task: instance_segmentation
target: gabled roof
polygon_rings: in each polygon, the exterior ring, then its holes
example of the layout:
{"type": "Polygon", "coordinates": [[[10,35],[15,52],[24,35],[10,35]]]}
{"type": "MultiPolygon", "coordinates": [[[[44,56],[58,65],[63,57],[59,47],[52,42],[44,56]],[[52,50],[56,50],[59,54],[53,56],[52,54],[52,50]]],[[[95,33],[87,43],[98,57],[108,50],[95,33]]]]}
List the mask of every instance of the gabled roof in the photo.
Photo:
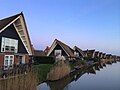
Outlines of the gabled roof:
{"type": "Polygon", "coordinates": [[[95,55],[98,55],[99,53],[99,51],[95,51],[95,55]]]}
{"type": "Polygon", "coordinates": [[[34,56],[46,56],[43,50],[34,50],[34,56]]]}
{"type": "Polygon", "coordinates": [[[112,55],[110,54],[106,54],[107,59],[108,58],[112,57],[112,55]]]}
{"type": "Polygon", "coordinates": [[[85,57],[85,55],[83,51],[84,50],[82,50],[76,46],[73,48],[78,51],[79,51],[80,54],[84,57],[85,57]]]}
{"type": "Polygon", "coordinates": [[[102,54],[104,53],[100,52],[99,55],[99,57],[102,57],[102,54]]]}
{"type": "Polygon", "coordinates": [[[1,19],[0,22],[0,30],[1,30],[7,25],[15,19],[20,15],[23,13],[19,13],[19,14],[12,16],[11,16],[7,18],[1,19]]]}
{"type": "Polygon", "coordinates": [[[24,45],[29,54],[29,55],[33,55],[34,52],[33,49],[30,39],[27,28],[24,17],[23,13],[21,11],[21,13],[11,16],[7,18],[3,19],[0,20],[0,33],[2,33],[2,31],[3,31],[9,26],[12,24],[13,24],[16,30],[24,45]],[[23,29],[19,29],[17,26],[16,22],[18,21],[18,20],[22,22],[18,25],[19,27],[21,24],[22,28],[23,29]],[[24,35],[21,35],[20,32],[22,31],[24,35]],[[24,40],[23,38],[24,36],[24,40]]]}
{"type": "Polygon", "coordinates": [[[67,45],[60,41],[56,39],[55,39],[52,45],[51,46],[50,50],[47,55],[48,57],[54,48],[55,48],[56,44],[59,44],[61,46],[68,56],[74,57],[74,50],[67,45]]]}
{"type": "Polygon", "coordinates": [[[88,50],[89,53],[94,53],[95,51],[95,49],[91,50],[88,50]]]}
{"type": "Polygon", "coordinates": [[[95,57],[93,56],[95,53],[95,49],[91,50],[87,50],[87,57],[93,57],[91,58],[95,57]]]}
{"type": "Polygon", "coordinates": [[[95,57],[98,57],[99,55],[99,51],[95,51],[95,57]]]}

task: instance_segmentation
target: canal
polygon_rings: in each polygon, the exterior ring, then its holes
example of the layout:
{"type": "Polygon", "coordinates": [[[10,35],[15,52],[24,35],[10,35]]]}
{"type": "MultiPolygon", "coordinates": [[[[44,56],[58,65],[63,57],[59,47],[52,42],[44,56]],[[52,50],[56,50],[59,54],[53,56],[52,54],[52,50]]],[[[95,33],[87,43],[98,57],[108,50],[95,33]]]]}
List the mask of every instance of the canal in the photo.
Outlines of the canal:
{"type": "Polygon", "coordinates": [[[108,64],[110,65],[106,64],[106,67],[100,68],[99,66],[97,67],[101,69],[99,70],[95,70],[93,66],[92,69],[79,71],[77,74],[73,75],[69,75],[59,80],[55,81],[49,81],[42,83],[39,85],[38,84],[37,90],[120,90],[120,62],[116,62],[118,63],[108,64]]]}

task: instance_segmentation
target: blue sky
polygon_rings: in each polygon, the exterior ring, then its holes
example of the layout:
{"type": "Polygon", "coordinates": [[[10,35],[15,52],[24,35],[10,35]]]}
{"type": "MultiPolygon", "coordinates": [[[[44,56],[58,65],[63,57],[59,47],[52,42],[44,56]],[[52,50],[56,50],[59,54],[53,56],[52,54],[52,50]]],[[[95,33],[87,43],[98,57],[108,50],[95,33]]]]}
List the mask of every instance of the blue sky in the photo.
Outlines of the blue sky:
{"type": "Polygon", "coordinates": [[[120,55],[120,0],[1,0],[0,3],[1,3],[0,10],[0,19],[16,14],[22,11],[23,11],[30,36],[32,42],[35,48],[36,49],[40,49],[44,50],[47,45],[50,46],[55,38],[56,38],[62,41],[68,45],[72,47],[76,45],[77,46],[84,50],[87,49],[94,49],[108,53],[119,55],[120,55]]]}

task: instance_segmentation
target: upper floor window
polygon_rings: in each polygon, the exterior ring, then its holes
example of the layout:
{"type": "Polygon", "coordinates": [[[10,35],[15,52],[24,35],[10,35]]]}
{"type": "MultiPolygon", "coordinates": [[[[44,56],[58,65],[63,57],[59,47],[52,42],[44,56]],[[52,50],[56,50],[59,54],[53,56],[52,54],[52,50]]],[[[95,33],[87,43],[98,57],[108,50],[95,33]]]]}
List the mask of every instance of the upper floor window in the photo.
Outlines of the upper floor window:
{"type": "Polygon", "coordinates": [[[18,40],[4,37],[2,37],[1,48],[1,52],[13,52],[17,53],[18,51],[18,40]]]}
{"type": "Polygon", "coordinates": [[[79,57],[79,52],[74,52],[74,55],[77,57],[79,57]]]}
{"type": "Polygon", "coordinates": [[[55,51],[54,55],[57,56],[59,56],[60,55],[61,57],[62,51],[63,50],[55,50],[55,51]]]}

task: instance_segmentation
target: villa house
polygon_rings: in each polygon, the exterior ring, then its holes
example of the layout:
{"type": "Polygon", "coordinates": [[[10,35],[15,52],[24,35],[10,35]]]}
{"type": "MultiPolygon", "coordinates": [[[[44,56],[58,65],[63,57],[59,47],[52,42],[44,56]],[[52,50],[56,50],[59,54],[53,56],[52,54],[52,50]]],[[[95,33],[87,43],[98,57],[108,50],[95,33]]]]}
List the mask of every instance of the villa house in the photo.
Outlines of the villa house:
{"type": "Polygon", "coordinates": [[[74,50],[67,45],[60,41],[56,39],[55,39],[49,50],[49,53],[48,51],[47,56],[54,56],[55,57],[60,56],[64,56],[65,59],[73,60],[75,58],[74,51],[74,50]]]}
{"type": "Polygon", "coordinates": [[[84,53],[81,49],[76,46],[74,48],[74,55],[78,58],[84,58],[85,57],[84,53]]]}
{"type": "Polygon", "coordinates": [[[117,56],[116,59],[118,61],[120,61],[120,56],[117,56]]]}
{"type": "Polygon", "coordinates": [[[99,58],[99,51],[96,51],[95,54],[95,58],[99,58]]]}
{"type": "Polygon", "coordinates": [[[102,58],[103,53],[101,51],[99,54],[99,58],[102,58]]]}
{"type": "Polygon", "coordinates": [[[95,50],[87,50],[87,57],[92,59],[95,58],[95,50]]]}
{"type": "Polygon", "coordinates": [[[107,54],[106,57],[106,59],[111,59],[112,57],[112,55],[111,54],[107,54]]]}
{"type": "Polygon", "coordinates": [[[7,18],[3,19],[0,20],[0,68],[4,68],[4,70],[10,68],[15,64],[24,64],[29,62],[29,55],[33,55],[33,50],[31,42],[29,36],[25,20],[23,13],[22,12],[16,15],[12,16],[11,16],[7,18]]]}
{"type": "Polygon", "coordinates": [[[115,62],[117,60],[117,56],[115,55],[112,56],[112,57],[115,62]]]}
{"type": "Polygon", "coordinates": [[[103,53],[102,55],[102,59],[106,59],[106,53],[103,53]]]}

